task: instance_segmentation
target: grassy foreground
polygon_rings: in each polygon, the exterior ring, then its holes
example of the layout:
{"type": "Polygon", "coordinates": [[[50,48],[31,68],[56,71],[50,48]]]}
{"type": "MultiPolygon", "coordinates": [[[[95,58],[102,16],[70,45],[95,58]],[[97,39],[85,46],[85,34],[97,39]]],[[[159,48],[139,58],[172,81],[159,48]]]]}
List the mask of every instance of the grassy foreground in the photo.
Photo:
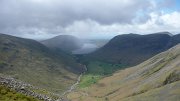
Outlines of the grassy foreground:
{"type": "Polygon", "coordinates": [[[20,93],[18,93],[14,91],[9,89],[3,85],[0,85],[0,101],[41,101],[37,99],[29,96],[24,95],[20,93]]]}

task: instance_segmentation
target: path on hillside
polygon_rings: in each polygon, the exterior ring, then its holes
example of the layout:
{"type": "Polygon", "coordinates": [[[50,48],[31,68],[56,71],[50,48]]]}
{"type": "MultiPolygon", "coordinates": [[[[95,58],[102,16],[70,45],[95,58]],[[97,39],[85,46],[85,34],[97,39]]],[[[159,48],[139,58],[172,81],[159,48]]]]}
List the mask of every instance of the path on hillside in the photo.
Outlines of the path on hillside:
{"type": "Polygon", "coordinates": [[[82,72],[78,77],[77,82],[76,80],[76,84],[75,82],[72,86],[71,85],[69,89],[62,94],[62,96],[66,95],[68,93],[72,92],[76,87],[79,83],[81,79],[82,75],[82,72]]]}
{"type": "MultiPolygon", "coordinates": [[[[71,86],[70,87],[69,89],[64,92],[61,96],[63,97],[67,94],[73,91],[77,86],[79,84],[81,80],[82,75],[87,71],[87,67],[85,65],[85,71],[79,75],[76,82],[71,86]]],[[[59,99],[55,101],[68,101],[68,100],[61,98],[59,99]]]]}

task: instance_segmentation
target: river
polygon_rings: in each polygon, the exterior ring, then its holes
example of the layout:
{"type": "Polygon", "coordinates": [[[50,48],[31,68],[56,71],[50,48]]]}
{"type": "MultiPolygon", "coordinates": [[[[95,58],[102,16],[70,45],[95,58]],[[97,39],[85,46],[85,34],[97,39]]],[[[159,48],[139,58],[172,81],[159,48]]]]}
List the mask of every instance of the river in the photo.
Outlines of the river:
{"type": "Polygon", "coordinates": [[[79,83],[81,80],[82,75],[87,71],[87,67],[85,65],[85,72],[81,73],[78,77],[76,82],[71,86],[70,85],[69,89],[64,92],[61,96],[63,96],[59,99],[55,101],[69,101],[65,99],[62,98],[65,96],[65,95],[73,91],[79,83]]]}

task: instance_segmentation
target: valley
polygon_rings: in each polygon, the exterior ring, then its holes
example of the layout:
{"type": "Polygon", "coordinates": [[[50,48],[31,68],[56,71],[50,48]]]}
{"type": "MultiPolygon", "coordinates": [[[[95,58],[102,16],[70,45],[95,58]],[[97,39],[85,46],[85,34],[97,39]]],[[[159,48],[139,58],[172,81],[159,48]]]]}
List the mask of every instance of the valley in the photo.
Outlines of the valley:
{"type": "Polygon", "coordinates": [[[111,76],[105,77],[100,80],[96,83],[87,87],[83,88],[80,88],[69,94],[66,96],[72,101],[146,101],[159,101],[163,99],[163,101],[178,101],[179,99],[179,82],[180,78],[179,73],[180,60],[179,62],[180,50],[180,45],[178,45],[174,47],[165,52],[159,54],[140,64],[134,67],[129,68],[122,70],[121,70],[111,76]],[[84,93],[88,93],[85,96],[84,93]]]}
{"type": "MultiPolygon", "coordinates": [[[[179,35],[172,36],[166,35],[168,34],[163,32],[160,34],[152,34],[145,36],[131,34],[123,35],[122,39],[116,39],[119,35],[112,39],[106,44],[97,49],[93,52],[86,54],[73,54],[69,51],[59,48],[52,44],[58,44],[55,42],[50,44],[55,47],[50,47],[33,40],[20,38],[12,36],[1,34],[0,37],[0,52],[0,68],[1,86],[17,92],[23,94],[33,97],[38,98],[34,100],[57,101],[64,101],[68,100],[73,101],[137,101],[144,101],[144,99],[156,101],[162,97],[165,101],[166,95],[169,99],[166,101],[178,101],[179,97],[179,91],[175,89],[179,88],[179,57],[180,47],[178,44],[180,40],[179,39],[179,35]],[[105,52],[112,52],[106,50],[110,45],[112,50],[117,47],[123,47],[125,48],[119,50],[120,53],[115,53],[111,54],[108,58],[101,57],[100,53],[98,53],[98,58],[94,57],[97,52],[102,51],[101,53],[105,52]],[[132,50],[126,40],[133,37],[136,42],[136,49],[132,50]],[[128,61],[132,61],[132,59],[140,61],[146,60],[138,65],[135,65],[140,62],[133,64],[127,64],[127,60],[128,61]],[[115,58],[113,54],[117,54],[121,61],[122,62],[113,62],[108,60],[115,58]],[[168,90],[175,96],[169,97],[169,93],[160,93],[168,90]],[[113,42],[118,40],[122,41],[122,43],[115,43],[119,46],[112,45],[113,42]],[[150,54],[147,58],[147,54],[142,52],[138,53],[141,50],[150,54]],[[147,39],[152,40],[151,37],[155,40],[146,43],[147,39]],[[125,49],[123,53],[126,56],[120,56],[123,49],[125,49]],[[159,40],[159,39],[163,40],[163,45],[159,40]],[[143,42],[143,45],[138,43],[137,39],[139,42],[143,42]],[[132,55],[131,51],[138,56],[132,55]],[[140,36],[140,40],[135,38],[140,36]],[[153,37],[159,37],[157,40],[153,37]],[[129,59],[133,56],[134,57],[130,60],[129,59]],[[155,41],[156,45],[153,45],[155,41]],[[168,88],[172,86],[173,88],[168,88]],[[126,47],[130,47],[126,49],[126,47]]],[[[72,43],[71,40],[65,40],[69,43],[72,43]]],[[[102,45],[102,40],[98,43],[102,45]]],[[[98,44],[97,40],[95,44],[98,44]]],[[[7,97],[4,96],[3,99],[7,97]]],[[[50,40],[53,41],[53,38],[50,40]]],[[[107,55],[108,53],[104,53],[107,55]]]]}
{"type": "Polygon", "coordinates": [[[0,0],[0,87],[0,101],[180,101],[180,0],[0,0]]]}
{"type": "Polygon", "coordinates": [[[93,52],[88,54],[78,55],[77,56],[79,61],[87,66],[88,70],[87,72],[94,74],[109,75],[116,71],[120,69],[123,69],[132,66],[134,66],[141,63],[157,54],[166,50],[180,43],[180,34],[169,36],[172,34],[168,32],[160,32],[158,33],[153,33],[146,35],[132,34],[125,34],[116,36],[113,38],[106,44],[102,47],[93,52]]]}

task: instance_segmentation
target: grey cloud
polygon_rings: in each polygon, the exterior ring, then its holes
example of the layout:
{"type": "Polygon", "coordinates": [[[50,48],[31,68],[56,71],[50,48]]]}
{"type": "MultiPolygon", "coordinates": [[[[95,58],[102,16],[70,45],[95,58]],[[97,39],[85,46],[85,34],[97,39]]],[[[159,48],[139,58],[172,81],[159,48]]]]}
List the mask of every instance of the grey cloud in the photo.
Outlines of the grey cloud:
{"type": "MultiPolygon", "coordinates": [[[[134,21],[140,23],[146,22],[150,18],[148,14],[149,13],[149,9],[152,5],[151,6],[150,0],[0,0],[0,32],[8,33],[13,34],[32,34],[37,35],[38,33],[41,34],[51,34],[68,33],[66,29],[73,29],[75,23],[78,22],[85,22],[85,26],[86,25],[92,27],[91,23],[94,22],[99,26],[104,26],[116,24],[130,24],[134,22],[134,21]],[[140,11],[142,15],[137,14],[139,13],[140,11]]],[[[79,25],[83,26],[84,24],[77,24],[79,25]]],[[[165,5],[166,3],[162,4],[165,5]]]]}
{"type": "Polygon", "coordinates": [[[95,21],[101,24],[124,23],[131,23],[132,19],[136,16],[136,13],[140,8],[145,9],[147,5],[148,7],[148,2],[145,0],[135,0],[137,1],[131,0],[81,0],[50,0],[47,3],[48,0],[40,0],[43,1],[38,3],[34,1],[36,0],[0,0],[0,5],[2,9],[0,10],[1,20],[1,24],[8,26],[16,27],[17,25],[22,26],[38,26],[47,27],[45,26],[51,27],[51,25],[58,25],[65,26],[70,24],[78,20],[83,20],[90,19],[95,21]]]}

